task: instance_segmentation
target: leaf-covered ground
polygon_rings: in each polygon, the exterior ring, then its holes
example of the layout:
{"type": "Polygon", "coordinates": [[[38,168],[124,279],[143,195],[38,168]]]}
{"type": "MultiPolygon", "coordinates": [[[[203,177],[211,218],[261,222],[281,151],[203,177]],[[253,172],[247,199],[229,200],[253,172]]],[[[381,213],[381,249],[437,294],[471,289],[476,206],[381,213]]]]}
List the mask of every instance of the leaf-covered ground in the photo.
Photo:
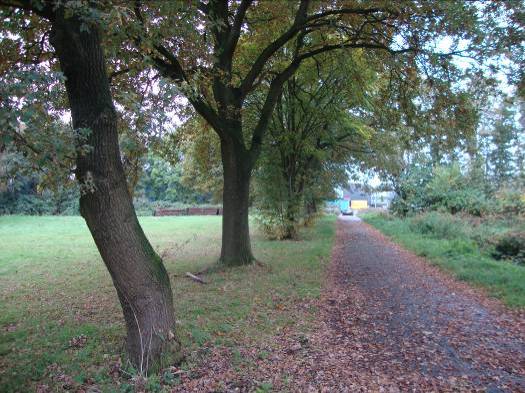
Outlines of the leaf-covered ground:
{"type": "Polygon", "coordinates": [[[299,242],[266,242],[255,233],[254,243],[257,254],[266,264],[246,268],[212,272],[206,275],[209,284],[202,285],[184,278],[184,271],[196,271],[212,264],[220,239],[220,221],[206,218],[143,220],[146,230],[164,256],[173,281],[186,357],[181,365],[170,367],[144,381],[129,374],[120,351],[123,333],[120,313],[108,278],[84,229],[73,229],[82,223],[77,218],[11,219],[5,220],[4,255],[0,270],[3,300],[0,371],[0,391],[79,392],[346,392],[466,391],[515,392],[525,391],[525,313],[508,309],[495,300],[444,273],[424,260],[394,244],[366,223],[339,219],[330,265],[323,262],[332,244],[333,220],[324,218],[315,228],[307,230],[299,242]],[[43,232],[31,235],[27,232],[37,221],[43,232]],[[50,243],[60,233],[59,242],[50,243]]]}
{"type": "Polygon", "coordinates": [[[395,392],[418,391],[503,391],[514,392],[525,391],[525,315],[517,311],[510,311],[494,300],[487,299],[482,293],[454,280],[423,260],[393,244],[376,230],[361,222],[339,220],[337,238],[321,299],[316,301],[320,311],[316,328],[308,335],[299,335],[292,326],[283,330],[270,345],[263,347],[247,347],[239,353],[210,349],[201,365],[182,377],[182,383],[175,391],[257,391],[326,392],[382,391],[395,392]]]}

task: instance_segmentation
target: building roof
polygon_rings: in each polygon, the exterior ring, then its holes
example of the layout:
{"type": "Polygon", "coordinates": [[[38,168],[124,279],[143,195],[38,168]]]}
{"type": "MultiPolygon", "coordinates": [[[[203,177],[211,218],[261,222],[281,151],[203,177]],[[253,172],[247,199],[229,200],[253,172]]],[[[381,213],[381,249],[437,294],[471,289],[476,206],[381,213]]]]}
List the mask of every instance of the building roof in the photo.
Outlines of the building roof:
{"type": "Polygon", "coordinates": [[[369,200],[370,197],[369,194],[364,191],[359,185],[355,184],[350,184],[348,188],[343,189],[343,199],[348,200],[369,200]]]}

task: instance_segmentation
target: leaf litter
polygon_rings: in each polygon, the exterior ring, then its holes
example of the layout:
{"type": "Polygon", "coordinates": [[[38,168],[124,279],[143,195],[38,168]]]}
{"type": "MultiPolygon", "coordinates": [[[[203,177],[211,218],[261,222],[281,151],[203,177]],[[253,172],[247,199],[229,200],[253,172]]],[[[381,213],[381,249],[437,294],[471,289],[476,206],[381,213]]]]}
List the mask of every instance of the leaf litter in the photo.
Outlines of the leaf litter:
{"type": "Polygon", "coordinates": [[[293,325],[276,332],[272,343],[254,345],[238,343],[240,349],[212,346],[200,349],[200,360],[189,369],[178,374],[178,384],[172,388],[172,392],[241,392],[264,391],[323,392],[525,392],[525,314],[521,311],[509,310],[498,301],[487,298],[483,292],[458,281],[390,241],[376,230],[361,222],[338,221],[336,242],[320,299],[297,304],[296,307],[315,308],[318,316],[315,327],[308,335],[300,334],[293,325]]]}

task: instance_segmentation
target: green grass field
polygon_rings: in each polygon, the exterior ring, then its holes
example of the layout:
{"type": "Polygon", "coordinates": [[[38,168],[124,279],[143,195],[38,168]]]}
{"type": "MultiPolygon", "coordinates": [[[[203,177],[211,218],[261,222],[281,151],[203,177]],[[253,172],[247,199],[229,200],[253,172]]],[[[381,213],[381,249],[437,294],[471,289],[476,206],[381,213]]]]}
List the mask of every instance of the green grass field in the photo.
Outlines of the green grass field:
{"type": "MultiPolygon", "coordinates": [[[[108,372],[123,354],[124,329],[121,312],[112,283],[81,217],[52,217],[2,216],[0,220],[0,357],[0,392],[33,391],[39,385],[47,385],[53,390],[60,390],[65,383],[77,386],[87,381],[95,383],[105,392],[127,391],[128,384],[117,385],[108,372]],[[70,348],[70,340],[82,334],[88,337],[82,348],[70,348]]],[[[298,332],[308,329],[316,310],[295,307],[297,302],[319,297],[324,265],[328,260],[334,236],[334,217],[325,217],[313,228],[305,229],[302,241],[277,242],[264,240],[256,231],[252,234],[254,254],[264,264],[212,272],[205,277],[210,283],[203,286],[184,277],[186,271],[196,272],[214,264],[220,251],[221,217],[143,217],[141,222],[149,239],[164,259],[172,280],[180,336],[188,354],[204,345],[226,346],[234,348],[269,338],[282,327],[294,325],[298,332]]]]}
{"type": "Polygon", "coordinates": [[[525,267],[517,265],[507,261],[498,261],[492,258],[487,250],[483,249],[474,239],[480,236],[486,240],[495,233],[503,231],[503,229],[497,227],[498,223],[490,223],[487,228],[480,226],[476,228],[470,227],[469,223],[458,220],[444,221],[441,226],[425,233],[421,233],[418,226],[413,222],[419,218],[409,219],[401,219],[387,214],[367,213],[363,217],[365,221],[408,249],[414,251],[417,255],[426,257],[432,263],[442,268],[460,280],[468,282],[486,290],[488,294],[500,299],[510,307],[525,308],[525,267]]]}

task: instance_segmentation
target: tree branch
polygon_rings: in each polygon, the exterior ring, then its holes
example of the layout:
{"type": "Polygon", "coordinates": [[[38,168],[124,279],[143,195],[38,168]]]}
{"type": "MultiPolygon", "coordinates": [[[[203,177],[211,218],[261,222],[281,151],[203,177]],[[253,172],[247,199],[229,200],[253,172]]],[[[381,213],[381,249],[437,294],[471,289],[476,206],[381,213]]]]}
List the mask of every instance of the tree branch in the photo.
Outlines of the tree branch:
{"type": "Polygon", "coordinates": [[[395,16],[399,15],[399,13],[392,9],[385,8],[381,8],[377,7],[378,8],[348,8],[336,9],[327,11],[312,15],[307,18],[306,22],[309,22],[321,19],[328,16],[349,14],[358,15],[367,15],[377,13],[385,12],[395,16]]]}
{"type": "MultiPolygon", "coordinates": [[[[382,12],[386,12],[395,17],[399,13],[389,8],[346,8],[334,10],[330,10],[309,16],[307,16],[307,12],[309,0],[302,0],[298,10],[296,14],[294,22],[289,29],[274,41],[267,46],[259,55],[246,75],[241,84],[240,91],[243,100],[252,88],[255,81],[261,73],[265,65],[272,56],[298,33],[301,31],[306,31],[313,26],[308,23],[320,20],[328,16],[348,14],[361,15],[368,15],[382,12]]],[[[324,25],[331,25],[328,21],[324,25]]]]}
{"type": "Polygon", "coordinates": [[[338,49],[351,48],[364,48],[385,50],[392,54],[404,53],[413,50],[413,48],[409,48],[398,50],[393,50],[382,44],[362,43],[349,43],[337,45],[327,45],[311,51],[300,54],[280,73],[272,80],[265,102],[261,111],[260,117],[258,122],[254,129],[251,142],[250,153],[251,159],[254,163],[260,152],[263,137],[277,99],[282,91],[283,85],[294,73],[303,61],[322,53],[338,49]]]}
{"type": "MultiPolygon", "coordinates": [[[[162,76],[173,80],[177,83],[185,82],[189,84],[186,73],[178,59],[169,49],[160,44],[154,44],[153,48],[162,56],[152,56],[154,66],[162,76]]],[[[191,97],[187,96],[189,101],[195,109],[214,129],[220,136],[223,132],[218,115],[212,107],[206,103],[202,97],[195,96],[191,97]]],[[[145,32],[145,21],[141,12],[141,0],[136,0],[134,6],[134,12],[137,19],[140,23],[145,32]]],[[[204,12],[209,12],[209,5],[203,3],[199,3],[199,9],[204,12]]],[[[141,38],[135,37],[136,44],[140,44],[141,38]]]]}
{"type": "Polygon", "coordinates": [[[268,60],[283,46],[295,36],[304,26],[304,22],[307,16],[307,9],[309,4],[309,0],[302,0],[297,11],[294,22],[289,29],[274,41],[267,46],[259,55],[243,80],[240,88],[242,100],[244,99],[252,87],[254,82],[260,74],[268,60]]]}
{"type": "Polygon", "coordinates": [[[119,70],[115,71],[108,75],[108,78],[110,85],[113,79],[114,78],[120,75],[128,73],[130,70],[131,72],[131,68],[126,67],[119,70]]]}
{"type": "Polygon", "coordinates": [[[287,68],[277,75],[272,81],[267,95],[257,124],[254,129],[252,136],[250,150],[250,159],[253,166],[260,152],[265,130],[267,129],[267,126],[277,100],[281,93],[282,92],[283,84],[290,78],[300,65],[301,61],[296,59],[290,63],[287,68]]]}
{"type": "Polygon", "coordinates": [[[253,0],[242,0],[236,12],[230,32],[225,49],[226,55],[231,58],[232,57],[236,47],[239,39],[242,26],[246,13],[251,4],[252,4],[253,0]]]}

